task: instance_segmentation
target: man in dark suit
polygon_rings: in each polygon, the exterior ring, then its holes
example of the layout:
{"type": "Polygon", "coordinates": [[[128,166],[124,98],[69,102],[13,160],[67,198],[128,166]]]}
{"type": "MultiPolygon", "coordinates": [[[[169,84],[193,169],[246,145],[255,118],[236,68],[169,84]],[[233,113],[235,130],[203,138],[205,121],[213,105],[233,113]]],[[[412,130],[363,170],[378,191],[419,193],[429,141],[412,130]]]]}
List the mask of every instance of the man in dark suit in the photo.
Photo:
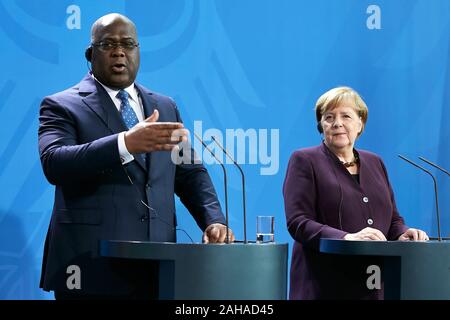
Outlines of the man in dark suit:
{"type": "Polygon", "coordinates": [[[154,297],[156,288],[151,292],[146,291],[154,275],[148,270],[155,267],[117,260],[112,261],[98,256],[98,239],[158,241],[176,242],[176,223],[174,193],[178,195],[204,233],[203,242],[223,242],[226,235],[225,222],[216,193],[206,169],[200,164],[174,164],[171,160],[171,152],[181,140],[185,140],[188,133],[183,127],[178,109],[172,99],[152,92],[135,82],[140,60],[138,39],[134,23],[121,14],[109,14],[97,20],[92,27],[90,47],[86,51],[86,59],[92,63],[92,71],[74,87],[45,98],[40,108],[39,145],[40,157],[44,173],[50,183],[56,186],[53,212],[45,244],[41,283],[43,290],[54,290],[56,298],[95,298],[102,297],[137,298],[154,297]],[[81,272],[81,288],[72,290],[67,289],[68,266],[77,266],[81,272]]]}

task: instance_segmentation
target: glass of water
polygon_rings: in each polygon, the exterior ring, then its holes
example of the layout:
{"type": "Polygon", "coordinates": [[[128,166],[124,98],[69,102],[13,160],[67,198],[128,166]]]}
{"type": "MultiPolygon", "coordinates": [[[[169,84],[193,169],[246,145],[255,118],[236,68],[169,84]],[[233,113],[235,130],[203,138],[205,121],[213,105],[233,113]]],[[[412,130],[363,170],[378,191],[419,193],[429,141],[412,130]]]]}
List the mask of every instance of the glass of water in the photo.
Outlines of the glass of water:
{"type": "Polygon", "coordinates": [[[274,216],[257,216],[256,237],[256,242],[259,243],[269,243],[274,242],[274,216]]]}

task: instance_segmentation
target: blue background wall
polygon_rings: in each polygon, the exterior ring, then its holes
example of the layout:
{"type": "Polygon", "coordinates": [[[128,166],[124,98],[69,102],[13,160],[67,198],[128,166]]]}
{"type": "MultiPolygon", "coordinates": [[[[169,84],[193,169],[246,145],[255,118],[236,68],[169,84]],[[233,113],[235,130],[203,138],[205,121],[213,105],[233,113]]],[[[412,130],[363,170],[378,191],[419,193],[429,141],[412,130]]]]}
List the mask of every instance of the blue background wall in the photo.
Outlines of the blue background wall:
{"type": "MultiPolygon", "coordinates": [[[[49,0],[45,1],[7,0],[0,2],[0,55],[2,64],[0,82],[0,201],[0,299],[44,299],[54,297],[38,289],[44,239],[50,218],[54,188],[47,183],[41,171],[37,148],[38,108],[43,96],[62,90],[78,82],[87,71],[84,50],[89,42],[90,26],[100,16],[110,12],[121,12],[136,21],[141,45],[141,67],[138,80],[151,89],[170,95],[177,101],[187,127],[193,129],[193,120],[203,120],[203,129],[279,129],[280,137],[279,171],[274,175],[260,175],[260,164],[243,166],[247,176],[248,236],[255,239],[255,215],[276,215],[276,241],[293,244],[286,230],[281,189],[289,155],[298,148],[319,144],[321,139],[315,128],[314,103],[323,92],[337,85],[350,85],[360,92],[369,107],[369,122],[357,146],[380,154],[387,165],[399,209],[409,225],[419,227],[437,236],[431,179],[396,157],[399,152],[412,158],[422,155],[450,168],[449,130],[450,85],[449,56],[450,0],[371,0],[320,0],[310,1],[288,0],[219,0],[85,1],[49,0]],[[369,29],[366,23],[371,14],[365,11],[373,3],[381,8],[381,29],[369,29]],[[66,24],[72,13],[65,10],[73,3],[80,8],[80,29],[69,29],[66,24]]],[[[235,169],[229,166],[230,223],[238,238],[242,239],[240,179],[235,169]]],[[[443,236],[450,233],[449,180],[439,176],[443,236]]],[[[198,242],[202,234],[187,211],[178,203],[178,224],[198,242]]],[[[222,200],[223,194],[221,169],[217,166],[207,166],[222,200]]],[[[183,233],[178,233],[180,243],[190,241],[183,233]]]]}

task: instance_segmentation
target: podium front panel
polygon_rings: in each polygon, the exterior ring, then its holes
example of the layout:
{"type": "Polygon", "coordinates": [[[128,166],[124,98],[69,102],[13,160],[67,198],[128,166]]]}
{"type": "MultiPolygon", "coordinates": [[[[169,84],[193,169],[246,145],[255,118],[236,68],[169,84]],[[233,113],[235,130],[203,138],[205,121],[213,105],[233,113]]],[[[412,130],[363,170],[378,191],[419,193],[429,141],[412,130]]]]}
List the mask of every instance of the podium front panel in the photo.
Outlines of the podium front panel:
{"type": "Polygon", "coordinates": [[[185,244],[130,241],[113,241],[101,240],[100,245],[100,255],[105,257],[116,258],[151,260],[159,261],[159,275],[160,299],[175,299],[248,300],[274,300],[287,299],[287,268],[288,244],[185,244]]]}
{"type": "Polygon", "coordinates": [[[322,239],[320,245],[320,251],[324,253],[347,255],[376,256],[382,256],[384,261],[382,271],[385,287],[385,299],[392,299],[419,300],[450,300],[450,241],[352,241],[332,239],[322,239]]]}

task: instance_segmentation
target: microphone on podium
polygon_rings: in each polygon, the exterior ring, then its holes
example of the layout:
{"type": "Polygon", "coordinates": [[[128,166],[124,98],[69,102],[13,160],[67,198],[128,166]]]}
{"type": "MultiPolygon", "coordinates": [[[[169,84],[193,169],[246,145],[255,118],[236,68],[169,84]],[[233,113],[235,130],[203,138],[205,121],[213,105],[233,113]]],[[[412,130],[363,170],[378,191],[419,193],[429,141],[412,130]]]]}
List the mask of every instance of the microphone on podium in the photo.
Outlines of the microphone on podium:
{"type": "MultiPolygon", "coordinates": [[[[438,165],[423,157],[419,156],[419,159],[427,163],[432,166],[441,171],[449,176],[450,176],[450,172],[447,170],[438,165]]],[[[450,238],[446,237],[445,237],[441,239],[443,239],[444,240],[450,240],[450,238]]]]}
{"type": "Polygon", "coordinates": [[[437,183],[436,179],[432,173],[428,170],[419,165],[412,161],[401,155],[398,155],[401,159],[407,162],[420,169],[428,174],[432,177],[434,183],[435,199],[436,211],[437,221],[438,237],[438,241],[442,241],[440,229],[440,219],[438,201],[438,196],[437,183]]]}
{"type": "Polygon", "coordinates": [[[246,214],[246,208],[245,187],[245,176],[242,169],[241,168],[237,162],[231,157],[223,146],[218,142],[214,136],[210,137],[219,147],[224,153],[233,163],[239,170],[241,175],[242,187],[243,210],[243,219],[244,225],[243,223],[244,233],[244,243],[248,243],[247,241],[246,214]]]}
{"type": "Polygon", "coordinates": [[[229,225],[228,204],[227,183],[227,179],[226,170],[224,164],[220,161],[213,151],[209,148],[199,136],[194,132],[194,136],[200,141],[205,148],[218,162],[221,166],[223,171],[224,179],[224,188],[225,202],[226,222],[226,243],[230,243],[229,230],[229,225]]]}
{"type": "Polygon", "coordinates": [[[419,159],[427,163],[443,172],[449,176],[450,176],[450,172],[438,165],[423,157],[419,156],[419,159]]]}

